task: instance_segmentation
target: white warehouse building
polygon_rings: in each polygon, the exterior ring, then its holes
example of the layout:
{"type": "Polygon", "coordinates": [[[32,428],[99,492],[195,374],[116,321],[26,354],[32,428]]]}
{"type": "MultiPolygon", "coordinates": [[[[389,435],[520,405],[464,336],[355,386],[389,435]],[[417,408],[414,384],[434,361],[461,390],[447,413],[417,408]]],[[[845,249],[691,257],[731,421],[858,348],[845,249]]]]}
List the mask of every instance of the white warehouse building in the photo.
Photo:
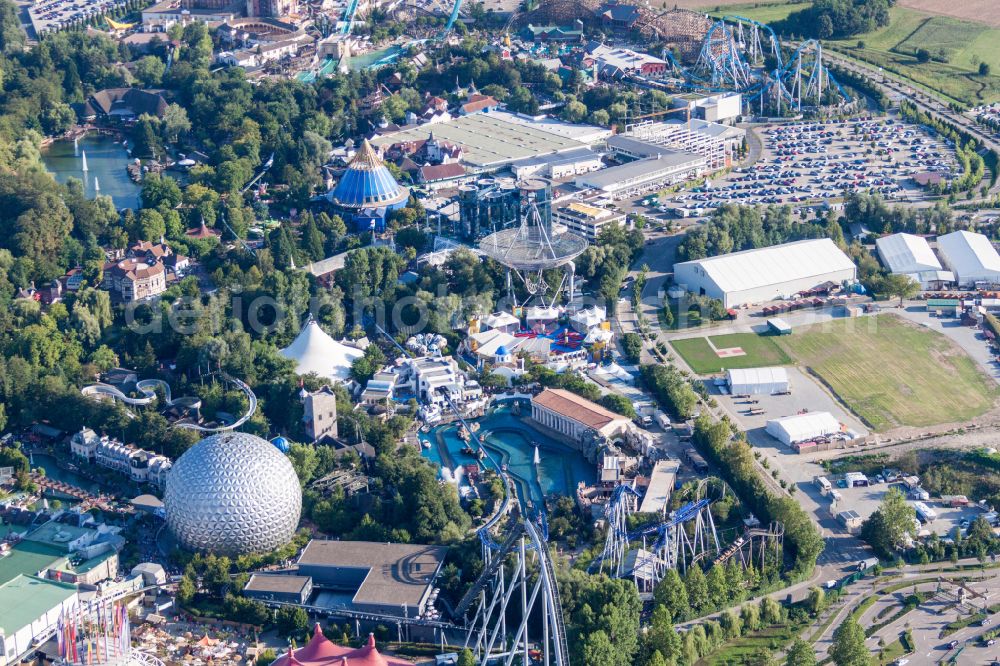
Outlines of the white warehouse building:
{"type": "Polygon", "coordinates": [[[690,292],[717,298],[728,308],[780,299],[829,283],[839,284],[856,279],[857,270],[850,258],[829,239],[810,239],[674,264],[674,281],[690,292]]]}
{"type": "Polygon", "coordinates": [[[1000,256],[988,238],[983,234],[965,231],[958,231],[938,237],[939,252],[946,267],[954,273],[957,283],[962,287],[972,287],[977,283],[1000,284],[1000,256]]]}
{"type": "Polygon", "coordinates": [[[953,272],[945,271],[925,238],[907,233],[897,233],[876,239],[877,251],[884,265],[894,274],[908,275],[920,284],[923,289],[938,289],[945,283],[954,282],[955,278],[953,272]]]}
{"type": "Polygon", "coordinates": [[[797,443],[811,440],[817,437],[834,434],[842,430],[841,424],[828,412],[809,412],[801,414],[768,420],[765,428],[766,432],[787,446],[797,443]]]}
{"type": "Polygon", "coordinates": [[[733,395],[750,395],[763,394],[770,395],[789,391],[790,385],[786,369],[782,367],[761,367],[763,368],[731,369],[727,371],[727,382],[733,395]]]}

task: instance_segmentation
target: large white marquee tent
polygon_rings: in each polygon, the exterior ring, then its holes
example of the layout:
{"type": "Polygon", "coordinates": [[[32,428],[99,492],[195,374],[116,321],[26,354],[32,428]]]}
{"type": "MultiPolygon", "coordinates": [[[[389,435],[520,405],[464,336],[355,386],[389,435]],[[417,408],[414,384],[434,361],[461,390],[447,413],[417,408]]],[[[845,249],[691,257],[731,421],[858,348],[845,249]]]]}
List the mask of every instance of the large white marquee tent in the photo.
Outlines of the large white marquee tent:
{"type": "Polygon", "coordinates": [[[807,441],[821,436],[833,434],[841,431],[841,424],[828,412],[807,412],[807,413],[767,420],[765,431],[789,447],[795,443],[807,441]]]}
{"type": "Polygon", "coordinates": [[[773,394],[787,392],[790,386],[787,371],[782,367],[761,367],[763,368],[731,369],[727,371],[727,380],[732,395],[755,394],[773,394]]]}
{"type": "Polygon", "coordinates": [[[786,297],[830,283],[839,284],[856,279],[857,270],[850,258],[829,239],[810,239],[674,264],[675,282],[690,292],[702,294],[722,300],[725,307],[730,308],[746,304],[759,303],[786,297]]]}

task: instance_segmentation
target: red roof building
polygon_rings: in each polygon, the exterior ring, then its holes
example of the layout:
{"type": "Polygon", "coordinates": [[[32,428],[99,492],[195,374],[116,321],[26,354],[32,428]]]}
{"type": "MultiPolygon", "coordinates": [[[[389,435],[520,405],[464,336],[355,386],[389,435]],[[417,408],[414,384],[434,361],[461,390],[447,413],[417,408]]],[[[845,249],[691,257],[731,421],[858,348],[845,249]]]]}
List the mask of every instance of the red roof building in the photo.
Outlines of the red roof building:
{"type": "Polygon", "coordinates": [[[493,110],[499,106],[499,102],[491,96],[479,94],[473,94],[468,99],[460,108],[461,115],[470,115],[476,113],[493,110]]]}
{"type": "Polygon", "coordinates": [[[381,655],[375,645],[374,635],[370,634],[366,645],[356,649],[336,645],[324,636],[317,622],[312,639],[301,648],[282,655],[273,662],[273,666],[414,666],[411,662],[381,655]]]}

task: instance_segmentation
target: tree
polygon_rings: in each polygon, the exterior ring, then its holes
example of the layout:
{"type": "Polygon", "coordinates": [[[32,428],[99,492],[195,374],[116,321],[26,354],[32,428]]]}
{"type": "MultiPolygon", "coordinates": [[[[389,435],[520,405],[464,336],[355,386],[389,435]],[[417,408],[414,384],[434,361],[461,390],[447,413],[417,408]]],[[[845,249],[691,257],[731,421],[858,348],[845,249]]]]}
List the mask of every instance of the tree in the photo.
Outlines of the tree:
{"type": "Polygon", "coordinates": [[[672,568],[667,570],[664,576],[654,589],[654,603],[665,608],[670,612],[673,622],[687,618],[690,609],[687,590],[677,570],[672,568]]]}
{"type": "Polygon", "coordinates": [[[162,78],[166,70],[166,65],[159,57],[153,56],[144,56],[134,63],[134,74],[145,87],[152,87],[159,86],[162,78]]]}
{"type": "Polygon", "coordinates": [[[711,602],[706,578],[700,566],[693,566],[689,568],[684,577],[685,586],[690,605],[696,612],[700,612],[709,607],[711,602]]]}
{"type": "Polygon", "coordinates": [[[822,610],[825,605],[825,592],[822,588],[815,586],[810,588],[807,602],[807,606],[811,614],[816,615],[822,610]]]}
{"type": "Polygon", "coordinates": [[[893,556],[896,550],[904,545],[907,534],[914,530],[915,511],[911,505],[907,503],[904,494],[897,488],[890,488],[883,497],[879,508],[863,523],[860,535],[867,542],[883,557],[893,556]]]}
{"type": "Polygon", "coordinates": [[[989,76],[991,72],[991,67],[989,63],[985,62],[980,62],[978,68],[978,72],[980,76],[989,76]]]}
{"type": "Polygon", "coordinates": [[[193,600],[197,590],[195,584],[188,575],[184,575],[178,585],[176,597],[179,604],[183,606],[189,603],[193,600]]]}
{"type": "Polygon", "coordinates": [[[743,629],[743,622],[741,618],[734,609],[730,608],[723,613],[720,619],[720,623],[727,638],[732,639],[741,637],[743,629]]]}
{"type": "Polygon", "coordinates": [[[582,656],[582,662],[584,666],[606,666],[617,662],[618,652],[616,648],[611,642],[607,634],[602,630],[598,630],[583,637],[582,656]]]}
{"type": "Polygon", "coordinates": [[[813,648],[807,642],[800,638],[796,638],[791,645],[786,654],[786,666],[815,666],[817,662],[813,648]]]}
{"type": "Polygon", "coordinates": [[[603,406],[612,411],[632,419],[636,418],[637,414],[632,403],[629,399],[622,395],[614,393],[610,393],[603,396],[599,402],[603,406]]]}
{"type": "Polygon", "coordinates": [[[729,599],[730,592],[737,594],[738,590],[729,590],[727,586],[727,582],[725,574],[725,570],[723,566],[713,566],[709,571],[706,577],[707,587],[712,604],[716,607],[722,607],[729,599]]]}
{"type": "Polygon", "coordinates": [[[169,142],[176,142],[180,136],[186,134],[191,131],[191,123],[185,109],[177,104],[169,104],[166,109],[162,118],[163,126],[163,132],[165,139],[169,142]]]}
{"type": "Polygon", "coordinates": [[[834,25],[830,16],[823,14],[818,20],[816,28],[816,35],[821,39],[827,39],[834,35],[834,25]]]}
{"type": "Polygon", "coordinates": [[[661,656],[667,666],[675,665],[681,654],[682,646],[681,639],[672,624],[670,611],[664,605],[659,605],[654,609],[651,619],[649,632],[647,635],[649,647],[661,656]]]}
{"type": "Polygon", "coordinates": [[[887,296],[898,297],[900,306],[902,306],[904,300],[914,297],[921,289],[920,284],[909,275],[892,273],[886,276],[882,281],[881,287],[883,291],[887,296]]]}
{"type": "Polygon", "coordinates": [[[576,123],[582,122],[587,117],[588,111],[587,107],[583,103],[574,100],[568,103],[564,108],[560,117],[569,122],[576,123]]]}
{"type": "Polygon", "coordinates": [[[621,339],[623,351],[628,359],[633,362],[639,362],[643,346],[642,338],[639,334],[632,332],[624,334],[621,339]]]}
{"type": "Polygon", "coordinates": [[[865,644],[865,634],[855,618],[849,615],[834,632],[832,645],[830,649],[830,655],[834,663],[838,666],[872,666],[872,656],[865,644]]]}
{"type": "Polygon", "coordinates": [[[276,618],[277,630],[279,635],[286,638],[300,637],[305,635],[309,629],[309,618],[307,613],[303,608],[286,606],[281,608],[277,611],[276,618]]]}

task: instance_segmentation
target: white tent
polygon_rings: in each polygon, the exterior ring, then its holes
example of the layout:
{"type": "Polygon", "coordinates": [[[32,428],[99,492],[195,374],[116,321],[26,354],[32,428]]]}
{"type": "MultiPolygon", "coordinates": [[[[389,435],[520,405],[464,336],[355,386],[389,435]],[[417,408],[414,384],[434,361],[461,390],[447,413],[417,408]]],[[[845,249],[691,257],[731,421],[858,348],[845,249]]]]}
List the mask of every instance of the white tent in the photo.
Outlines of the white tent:
{"type": "Polygon", "coordinates": [[[953,272],[960,286],[972,286],[979,282],[994,284],[1000,283],[1000,255],[993,246],[988,237],[982,234],[961,230],[938,237],[938,247],[944,264],[953,272]]]}
{"type": "Polygon", "coordinates": [[[899,274],[907,274],[918,273],[922,271],[937,271],[943,268],[924,237],[903,233],[898,233],[878,238],[876,242],[877,251],[883,262],[891,272],[899,274]]]}
{"type": "Polygon", "coordinates": [[[761,367],[763,368],[731,369],[727,371],[727,380],[732,394],[736,395],[747,394],[769,394],[782,393],[789,390],[789,380],[785,368],[779,367],[761,367]]]}
{"type": "Polygon", "coordinates": [[[281,355],[296,362],[296,373],[302,375],[313,373],[334,381],[346,381],[349,377],[352,364],[357,359],[363,356],[363,352],[336,341],[321,329],[314,319],[310,318],[292,343],[280,351],[281,355]]]}
{"type": "Polygon", "coordinates": [[[786,445],[810,440],[820,436],[841,432],[841,424],[829,412],[809,412],[807,413],[770,420],[766,424],[766,432],[786,445]]]}

